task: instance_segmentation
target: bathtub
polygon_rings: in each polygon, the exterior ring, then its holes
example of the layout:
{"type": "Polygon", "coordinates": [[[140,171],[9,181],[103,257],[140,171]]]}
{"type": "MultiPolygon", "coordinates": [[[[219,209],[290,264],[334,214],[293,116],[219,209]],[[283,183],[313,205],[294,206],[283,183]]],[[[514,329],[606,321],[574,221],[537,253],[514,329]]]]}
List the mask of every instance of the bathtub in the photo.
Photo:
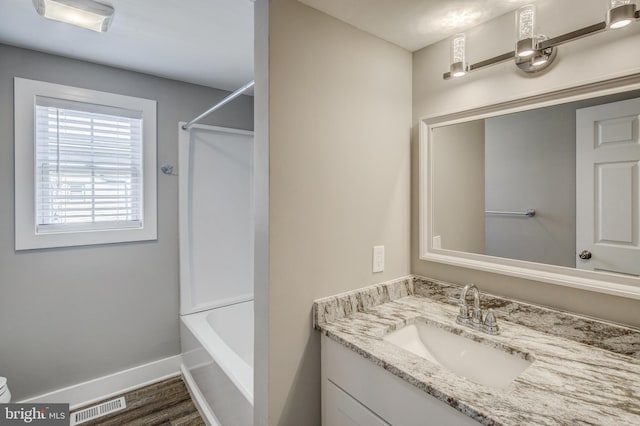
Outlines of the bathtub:
{"type": "Polygon", "coordinates": [[[254,327],[253,300],[232,305],[181,316],[181,345],[183,361],[182,372],[193,398],[207,422],[214,425],[233,426],[247,426],[253,424],[253,345],[254,327]]]}

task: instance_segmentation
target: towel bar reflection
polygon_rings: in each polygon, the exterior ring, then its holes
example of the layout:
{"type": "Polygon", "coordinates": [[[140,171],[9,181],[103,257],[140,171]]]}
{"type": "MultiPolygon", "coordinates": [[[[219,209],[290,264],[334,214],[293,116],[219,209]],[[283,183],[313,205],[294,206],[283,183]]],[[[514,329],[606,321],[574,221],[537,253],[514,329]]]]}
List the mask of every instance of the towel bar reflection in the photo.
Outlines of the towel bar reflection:
{"type": "Polygon", "coordinates": [[[519,212],[497,211],[485,211],[485,214],[488,215],[511,216],[525,216],[530,218],[535,216],[536,214],[536,210],[534,209],[527,209],[523,212],[519,212]]]}

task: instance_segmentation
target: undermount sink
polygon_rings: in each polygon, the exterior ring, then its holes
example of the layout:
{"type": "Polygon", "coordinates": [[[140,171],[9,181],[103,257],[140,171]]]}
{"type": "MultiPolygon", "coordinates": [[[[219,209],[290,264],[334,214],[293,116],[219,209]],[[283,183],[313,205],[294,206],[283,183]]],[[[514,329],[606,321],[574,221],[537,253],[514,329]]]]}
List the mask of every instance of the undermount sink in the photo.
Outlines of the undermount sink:
{"type": "Polygon", "coordinates": [[[425,322],[416,322],[384,336],[383,340],[415,354],[443,367],[460,376],[479,384],[499,389],[504,389],[525,370],[532,364],[531,360],[525,359],[526,354],[516,353],[512,354],[500,349],[480,343],[425,322]]]}

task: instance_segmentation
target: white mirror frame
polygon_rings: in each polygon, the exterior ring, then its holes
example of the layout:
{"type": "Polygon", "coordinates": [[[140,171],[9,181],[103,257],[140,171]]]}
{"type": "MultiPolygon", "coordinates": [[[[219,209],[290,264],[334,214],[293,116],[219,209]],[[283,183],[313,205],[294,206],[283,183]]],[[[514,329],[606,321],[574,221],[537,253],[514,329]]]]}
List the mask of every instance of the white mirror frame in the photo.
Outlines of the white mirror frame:
{"type": "Polygon", "coordinates": [[[640,75],[634,75],[543,94],[538,96],[514,100],[444,115],[422,118],[419,122],[419,247],[421,260],[442,263],[450,265],[548,283],[636,299],[640,299],[640,278],[511,259],[433,247],[433,193],[433,130],[439,127],[550,106],[640,89],[640,75]]]}

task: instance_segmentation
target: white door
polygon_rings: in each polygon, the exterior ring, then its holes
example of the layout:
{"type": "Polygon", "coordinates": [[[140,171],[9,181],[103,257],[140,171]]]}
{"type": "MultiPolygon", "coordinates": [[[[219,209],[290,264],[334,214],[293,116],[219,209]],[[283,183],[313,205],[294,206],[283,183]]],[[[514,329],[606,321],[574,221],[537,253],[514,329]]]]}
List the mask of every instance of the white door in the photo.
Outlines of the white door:
{"type": "Polygon", "coordinates": [[[576,169],[576,234],[577,268],[635,275],[640,275],[640,124],[640,98],[577,110],[576,169]]]}

